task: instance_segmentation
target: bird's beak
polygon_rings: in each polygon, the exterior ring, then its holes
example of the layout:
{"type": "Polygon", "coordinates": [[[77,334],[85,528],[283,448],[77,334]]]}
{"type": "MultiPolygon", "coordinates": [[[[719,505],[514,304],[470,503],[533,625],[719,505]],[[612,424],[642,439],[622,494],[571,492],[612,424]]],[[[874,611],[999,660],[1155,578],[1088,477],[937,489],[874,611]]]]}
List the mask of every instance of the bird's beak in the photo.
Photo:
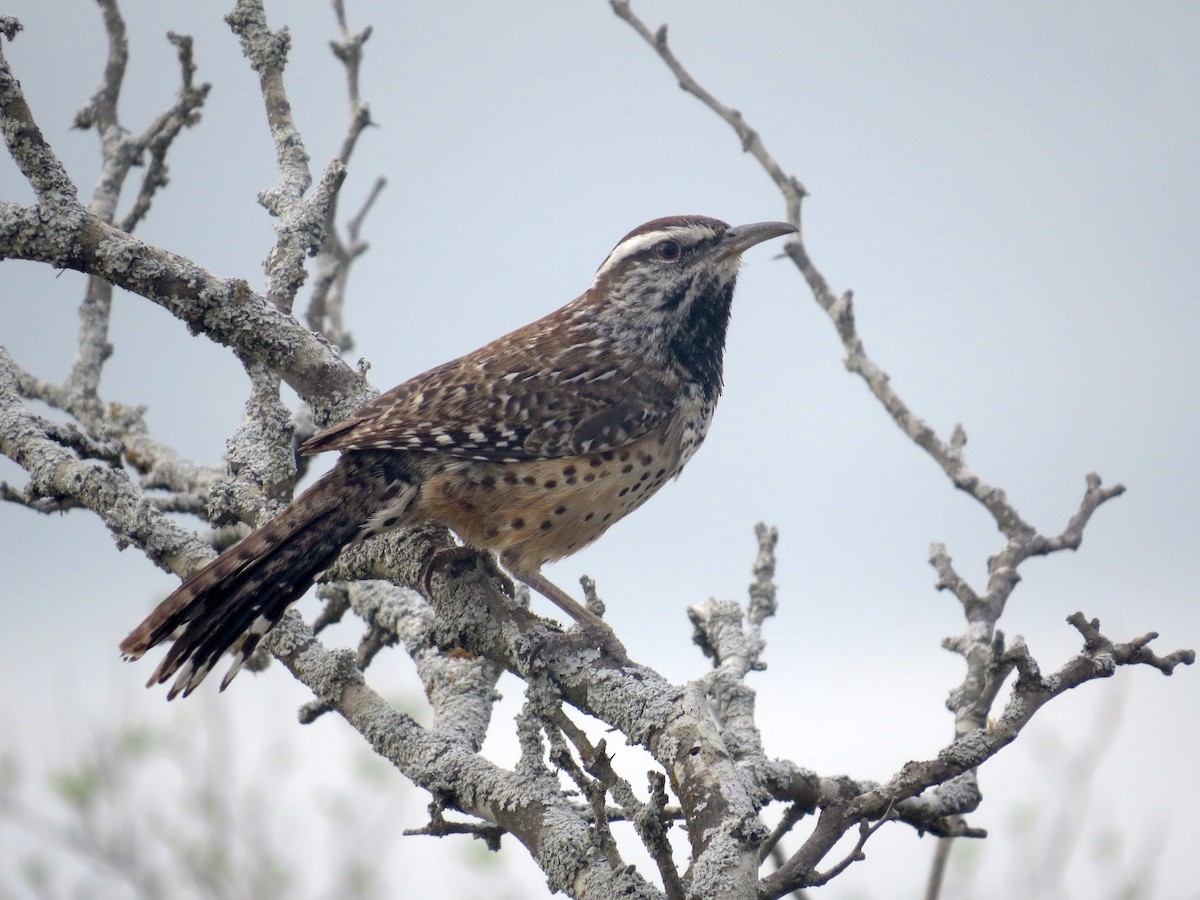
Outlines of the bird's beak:
{"type": "Polygon", "coordinates": [[[754,245],[773,238],[798,232],[797,228],[790,224],[782,222],[762,222],[730,228],[725,233],[719,245],[719,252],[724,257],[739,255],[754,245]]]}

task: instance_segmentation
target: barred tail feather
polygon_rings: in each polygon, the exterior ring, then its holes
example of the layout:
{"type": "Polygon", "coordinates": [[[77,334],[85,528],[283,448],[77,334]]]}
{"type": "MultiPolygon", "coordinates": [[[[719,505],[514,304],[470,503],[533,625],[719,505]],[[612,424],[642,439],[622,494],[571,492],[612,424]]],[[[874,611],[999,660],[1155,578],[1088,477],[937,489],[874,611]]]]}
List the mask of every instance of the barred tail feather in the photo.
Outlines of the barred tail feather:
{"type": "MultiPolygon", "coordinates": [[[[222,682],[222,691],[290,605],[307,591],[317,575],[331,564],[344,546],[360,536],[362,527],[385,498],[394,501],[397,492],[383,490],[388,476],[364,454],[348,454],[328,473],[274,519],[227,551],[187,580],[166,598],[119,646],[126,659],[136,659],[183,627],[182,631],[146,685],[162,684],[174,675],[176,679],[168,693],[168,699],[187,695],[201,683],[224,653],[242,638],[237,657],[222,682]]],[[[401,491],[410,499],[415,490],[401,491]]]]}

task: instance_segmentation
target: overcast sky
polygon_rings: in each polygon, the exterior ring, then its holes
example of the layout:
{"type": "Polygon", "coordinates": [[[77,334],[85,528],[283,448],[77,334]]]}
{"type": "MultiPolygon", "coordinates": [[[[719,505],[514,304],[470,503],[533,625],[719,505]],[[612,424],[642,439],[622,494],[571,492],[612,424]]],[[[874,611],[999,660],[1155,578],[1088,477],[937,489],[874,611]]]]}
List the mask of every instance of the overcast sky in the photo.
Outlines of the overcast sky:
{"type": "MultiPolygon", "coordinates": [[[[1089,470],[1130,490],[1096,514],[1079,553],[1030,562],[1002,623],[1007,635],[1023,634],[1045,670],[1057,668],[1079,645],[1064,617],[1081,609],[1119,640],[1157,629],[1160,652],[1200,644],[1198,523],[1200,204],[1200,6],[1189,2],[825,3],[635,2],[650,27],[669,21],[673,49],[707,89],[744,114],[782,166],[808,187],[804,225],[809,251],[836,291],[853,289],[865,347],[913,409],[944,436],[963,423],[969,464],[1045,532],[1057,534],[1077,507],[1089,470]]],[[[779,526],[780,615],[768,627],[767,672],[753,677],[768,751],[824,773],[886,779],[907,760],[935,754],[953,733],[943,698],[962,676],[962,661],[940,649],[941,638],[963,630],[957,602],[934,590],[928,544],[945,541],[961,572],[981,587],[987,557],[1002,545],[990,519],[897,430],[861,383],[844,371],[838,339],[792,266],[769,245],[748,252],[729,336],[725,394],[707,443],[680,479],[597,544],[548,572],[562,586],[591,574],[630,653],[679,681],[704,671],[683,610],[709,595],[744,598],[758,519],[779,526]]],[[[343,210],[355,210],[378,174],[390,182],[364,227],[372,248],[353,270],[348,323],[382,390],[573,299],[620,235],[653,216],[696,212],[739,223],[784,217],[781,197],[723,123],[679,89],[659,60],[603,3],[351,3],[352,25],[373,24],[361,86],[378,126],[364,135],[343,194],[343,210]]],[[[1091,818],[1059,896],[1094,897],[1107,878],[1159,853],[1155,897],[1199,897],[1194,876],[1198,670],[1167,680],[1147,668],[1057,699],[983,774],[984,806],[969,819],[994,835],[976,854],[975,899],[1019,895],[1029,834],[1045,834],[1067,788],[1066,761],[1106,746],[1084,812],[1091,818]],[[1120,702],[1119,725],[1100,718],[1120,702]]],[[[0,506],[2,749],[15,752],[33,772],[69,759],[113,717],[199,723],[195,709],[166,713],[161,693],[140,690],[151,666],[119,666],[115,644],[174,583],[133,549],[120,554],[89,512],[49,517],[0,506]]],[[[278,179],[256,80],[220,18],[225,4],[125,1],[132,54],[121,115],[134,132],[171,101],[178,77],[166,30],[194,34],[198,79],[214,82],[201,125],[180,137],[170,156],[172,182],[138,233],[221,274],[261,282],[273,224],[254,198],[278,179]]],[[[155,436],[196,461],[215,464],[239,419],[248,384],[236,361],[144,299],[118,295],[103,398],[146,407],[155,436]]],[[[105,46],[96,5],[84,0],[16,0],[5,5],[27,28],[5,51],[49,140],[88,197],[99,170],[95,136],[68,127],[100,79],[105,46]]],[[[280,668],[240,680],[217,702],[238,745],[244,779],[282,740],[302,770],[289,789],[302,796],[311,778],[333,786],[356,738],[333,720],[303,731],[293,721],[304,694],[280,668]]],[[[21,365],[46,379],[62,378],[72,360],[81,277],[22,262],[0,264],[0,339],[21,365]]],[[[336,152],[345,124],[344,80],[326,45],[336,26],[325,3],[269,3],[270,23],[293,29],[289,93],[316,172],[336,152]]],[[[890,825],[828,897],[911,896],[920,890],[933,842],[890,825]]],[[[412,837],[387,846],[412,895],[463,849],[412,837]]],[[[377,664],[372,681],[388,695],[418,694],[408,666],[377,664]]],[[[8,159],[0,163],[0,199],[29,201],[29,187],[8,159]]],[[[424,798],[410,795],[397,830],[422,824],[424,798]]],[[[450,883],[465,896],[482,895],[470,871],[450,883]]],[[[13,864],[16,844],[0,840],[0,872],[13,864]]],[[[520,703],[520,685],[505,682],[505,711],[520,703]]],[[[23,484],[19,469],[0,460],[0,478],[23,484]]],[[[511,760],[511,741],[496,739],[495,756],[511,760]]]]}

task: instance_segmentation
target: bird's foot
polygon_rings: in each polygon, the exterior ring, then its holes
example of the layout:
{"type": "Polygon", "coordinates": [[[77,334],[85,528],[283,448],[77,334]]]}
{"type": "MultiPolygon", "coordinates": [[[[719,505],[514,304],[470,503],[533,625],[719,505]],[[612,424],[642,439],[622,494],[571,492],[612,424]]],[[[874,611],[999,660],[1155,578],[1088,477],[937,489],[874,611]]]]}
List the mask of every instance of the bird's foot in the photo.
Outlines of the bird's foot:
{"type": "Polygon", "coordinates": [[[470,547],[461,545],[442,549],[434,553],[425,564],[421,580],[427,596],[431,594],[431,581],[434,574],[441,568],[463,561],[473,561],[485,577],[491,577],[498,581],[504,593],[512,600],[515,596],[515,589],[512,579],[500,568],[495,559],[490,553],[478,551],[470,547]]]}

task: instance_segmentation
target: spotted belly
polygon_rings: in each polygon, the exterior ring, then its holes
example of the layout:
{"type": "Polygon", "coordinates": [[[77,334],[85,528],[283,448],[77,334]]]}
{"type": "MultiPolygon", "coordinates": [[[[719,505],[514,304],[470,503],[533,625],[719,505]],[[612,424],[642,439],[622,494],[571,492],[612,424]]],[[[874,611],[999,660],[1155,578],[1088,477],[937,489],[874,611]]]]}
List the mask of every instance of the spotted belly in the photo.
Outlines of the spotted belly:
{"type": "Polygon", "coordinates": [[[424,479],[416,504],[421,517],[443,524],[455,531],[467,545],[500,553],[515,572],[532,571],[583,548],[604,533],[610,526],[641,505],[681,468],[680,441],[672,435],[655,433],[618,449],[583,456],[512,463],[458,462],[444,466],[424,479]]]}

